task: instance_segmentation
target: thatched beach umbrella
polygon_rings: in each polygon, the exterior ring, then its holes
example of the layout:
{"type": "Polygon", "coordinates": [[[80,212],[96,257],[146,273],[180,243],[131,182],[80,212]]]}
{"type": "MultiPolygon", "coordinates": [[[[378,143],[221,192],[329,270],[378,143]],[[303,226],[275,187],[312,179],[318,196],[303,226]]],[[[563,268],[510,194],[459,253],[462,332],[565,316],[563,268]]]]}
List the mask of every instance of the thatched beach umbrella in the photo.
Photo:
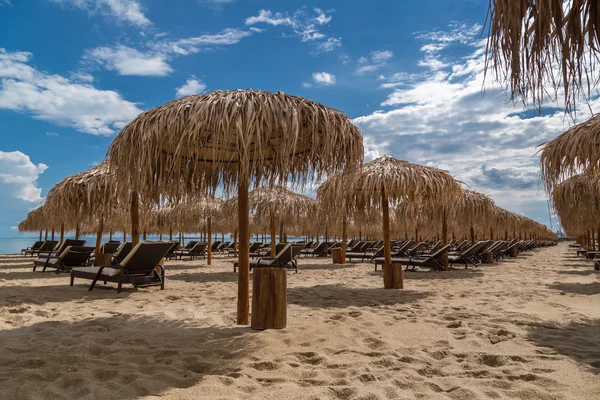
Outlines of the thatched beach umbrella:
{"type": "Polygon", "coordinates": [[[549,193],[562,180],[572,175],[587,171],[598,173],[600,170],[600,153],[598,150],[600,147],[600,114],[596,114],[584,122],[573,126],[565,132],[554,139],[544,144],[540,156],[540,161],[542,173],[542,179],[549,193]]]}
{"type": "Polygon", "coordinates": [[[600,39],[599,9],[597,0],[580,0],[574,1],[552,0],[489,0],[489,32],[487,62],[491,61],[497,77],[508,84],[513,97],[520,97],[526,100],[531,98],[540,107],[545,95],[563,89],[565,109],[572,110],[582,89],[588,97],[595,83],[600,39]]]}
{"type": "Polygon", "coordinates": [[[39,232],[39,239],[41,242],[42,238],[43,230],[47,230],[46,231],[45,239],[47,239],[49,226],[54,226],[55,222],[49,220],[52,218],[52,214],[48,213],[48,207],[44,204],[29,212],[25,220],[21,221],[17,227],[19,232],[39,232]]]}
{"type": "MultiPolygon", "coordinates": [[[[76,225],[76,237],[78,239],[82,221],[92,219],[97,221],[96,254],[96,259],[100,260],[100,249],[105,220],[111,217],[118,206],[116,184],[115,178],[105,162],[86,171],[66,177],[49,191],[47,199],[47,205],[53,212],[66,220],[74,221],[76,225]]],[[[64,223],[61,230],[64,231],[64,223]]]]}
{"type": "Polygon", "coordinates": [[[207,265],[212,265],[212,223],[215,218],[220,215],[223,203],[223,199],[212,197],[204,197],[189,198],[182,202],[173,206],[171,217],[175,219],[181,231],[199,231],[200,226],[204,221],[206,224],[207,238],[208,242],[207,249],[207,265]]]}
{"type": "MultiPolygon", "coordinates": [[[[119,133],[109,147],[107,155],[120,179],[139,193],[156,200],[162,195],[168,198],[183,198],[188,195],[213,192],[220,183],[227,193],[237,185],[239,229],[240,238],[237,323],[249,324],[249,222],[248,201],[249,183],[266,181],[282,183],[286,181],[302,182],[314,176],[318,178],[323,174],[333,174],[360,164],[363,156],[362,134],[343,113],[306,99],[285,94],[246,90],[230,91],[219,91],[205,95],[184,97],[140,114],[119,133]]],[[[132,204],[138,200],[134,194],[132,204]]]]}
{"type": "MultiPolygon", "coordinates": [[[[270,184],[263,186],[249,192],[248,201],[250,212],[254,215],[254,219],[258,222],[268,223],[271,240],[271,257],[275,257],[276,253],[276,244],[275,239],[277,222],[282,228],[285,222],[295,223],[299,220],[317,213],[317,202],[309,197],[304,195],[299,194],[283,186],[270,184]]],[[[234,212],[238,209],[238,198],[235,197],[225,202],[224,207],[225,214],[230,214],[234,212]]],[[[280,241],[283,241],[282,233],[280,229],[280,241]]]]}
{"type": "MultiPolygon", "coordinates": [[[[361,169],[349,173],[334,180],[329,190],[320,197],[324,203],[331,205],[336,204],[343,204],[347,207],[357,210],[374,207],[381,209],[383,216],[384,262],[384,288],[403,287],[401,268],[398,268],[397,275],[392,271],[391,260],[391,247],[389,219],[389,206],[401,203],[431,202],[441,204],[451,200],[461,192],[460,183],[445,171],[438,169],[410,163],[387,156],[383,156],[363,165],[361,169]]],[[[443,212],[442,231],[447,236],[446,217],[446,211],[443,212]]]]}

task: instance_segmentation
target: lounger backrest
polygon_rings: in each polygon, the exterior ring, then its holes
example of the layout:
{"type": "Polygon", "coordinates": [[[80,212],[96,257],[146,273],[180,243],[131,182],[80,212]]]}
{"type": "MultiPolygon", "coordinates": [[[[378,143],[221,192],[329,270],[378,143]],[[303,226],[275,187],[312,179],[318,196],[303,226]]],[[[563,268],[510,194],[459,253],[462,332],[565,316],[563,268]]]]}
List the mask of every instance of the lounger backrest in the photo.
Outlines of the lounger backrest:
{"type": "Polygon", "coordinates": [[[436,259],[441,257],[443,253],[449,249],[451,245],[447,244],[438,249],[436,252],[431,254],[428,259],[436,259]]]}
{"type": "Polygon", "coordinates": [[[314,253],[318,253],[324,250],[324,249],[329,247],[329,242],[322,242],[318,244],[313,250],[314,253]]]}
{"type": "Polygon", "coordinates": [[[80,266],[85,264],[88,259],[95,248],[90,246],[85,247],[83,246],[68,246],[62,253],[59,257],[63,265],[70,266],[80,266]]]}
{"type": "Polygon", "coordinates": [[[212,251],[216,251],[219,246],[220,246],[221,242],[222,241],[214,241],[216,242],[212,243],[211,249],[212,251]]]}
{"type": "Polygon", "coordinates": [[[119,262],[120,262],[125,259],[132,250],[133,246],[132,247],[132,242],[125,242],[117,251],[114,255],[115,259],[119,262]]]}
{"type": "Polygon", "coordinates": [[[252,242],[250,246],[250,253],[255,252],[261,247],[262,243],[258,242],[252,242]]]}
{"type": "Polygon", "coordinates": [[[284,243],[286,244],[280,244],[276,245],[282,247],[277,249],[276,257],[276,262],[279,264],[286,264],[292,261],[293,260],[292,249],[292,245],[288,243],[284,243]]]}
{"type": "Polygon", "coordinates": [[[44,241],[44,243],[40,247],[38,250],[41,252],[47,251],[46,252],[52,251],[58,242],[56,241],[44,241]]]}
{"type": "Polygon", "coordinates": [[[108,242],[110,243],[104,243],[102,246],[102,253],[105,254],[113,254],[119,249],[120,245],[120,243],[112,243],[108,242]]]}
{"type": "Polygon", "coordinates": [[[31,247],[30,249],[33,250],[38,250],[44,243],[44,241],[36,241],[31,247]]]}
{"type": "Polygon", "coordinates": [[[126,269],[128,273],[143,273],[151,271],[159,264],[172,246],[172,243],[166,242],[152,242],[144,241],[137,244],[127,256],[120,264],[122,266],[126,269]]]}
{"type": "Polygon", "coordinates": [[[179,242],[170,242],[170,241],[166,243],[172,243],[172,246],[169,250],[167,254],[168,255],[173,255],[175,251],[179,250],[180,244],[179,242]]]}
{"type": "Polygon", "coordinates": [[[208,246],[204,243],[197,243],[189,252],[188,254],[191,255],[198,255],[203,254],[206,250],[208,246]]]}
{"type": "Polygon", "coordinates": [[[184,249],[190,250],[191,249],[199,242],[197,241],[190,241],[185,245],[184,249]]]}

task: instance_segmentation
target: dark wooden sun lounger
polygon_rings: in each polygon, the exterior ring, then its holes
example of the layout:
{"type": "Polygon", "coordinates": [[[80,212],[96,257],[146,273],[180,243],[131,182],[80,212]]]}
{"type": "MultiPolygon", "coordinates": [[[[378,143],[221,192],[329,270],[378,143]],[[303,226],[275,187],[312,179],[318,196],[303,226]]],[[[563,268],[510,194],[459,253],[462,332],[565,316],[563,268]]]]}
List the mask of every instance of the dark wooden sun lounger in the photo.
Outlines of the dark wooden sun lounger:
{"type": "Polygon", "coordinates": [[[476,266],[480,263],[475,256],[479,250],[488,244],[488,241],[482,241],[471,245],[468,249],[458,253],[454,254],[449,254],[448,259],[450,266],[456,263],[464,263],[466,269],[467,268],[469,263],[476,266]]]}
{"type": "Polygon", "coordinates": [[[33,257],[33,256],[37,255],[41,252],[50,252],[55,248],[58,243],[58,241],[50,240],[46,240],[38,249],[34,250],[25,251],[25,256],[29,254],[33,257]]]}
{"type": "Polygon", "coordinates": [[[76,267],[71,270],[71,277],[70,286],[74,285],[74,278],[80,278],[92,280],[92,283],[89,289],[91,291],[99,280],[105,283],[110,282],[118,283],[117,293],[120,293],[122,289],[122,284],[131,284],[135,287],[159,286],[163,291],[165,280],[165,269],[160,263],[173,244],[169,242],[146,242],[139,242],[123,261],[117,265],[90,267],[76,267]]]}
{"type": "Polygon", "coordinates": [[[175,254],[179,257],[180,261],[184,257],[190,257],[191,260],[195,259],[195,257],[201,257],[205,258],[206,254],[207,244],[203,243],[197,243],[195,246],[188,250],[182,249],[184,250],[179,250],[175,251],[175,254]]]}
{"type": "Polygon", "coordinates": [[[131,251],[133,249],[132,242],[126,242],[121,245],[121,246],[113,255],[113,256],[111,260],[111,264],[116,265],[123,261],[131,251]]]}
{"type": "MultiPolygon", "coordinates": [[[[401,258],[392,258],[392,264],[401,264],[406,266],[407,270],[409,265],[413,267],[413,269],[417,266],[422,267],[429,267],[435,271],[444,269],[444,265],[442,262],[441,257],[444,252],[449,249],[450,245],[445,245],[440,248],[435,252],[431,254],[411,257],[401,258]]],[[[377,271],[377,265],[384,265],[384,257],[375,258],[375,271],[377,271]]]]}
{"type": "MultiPolygon", "coordinates": [[[[278,251],[275,258],[267,257],[261,257],[257,259],[250,260],[250,270],[256,267],[262,266],[285,267],[289,269],[293,269],[297,272],[298,270],[297,259],[300,253],[302,247],[298,246],[292,246],[289,242],[284,244],[277,244],[283,246],[278,251]]],[[[234,272],[237,272],[238,262],[234,262],[234,272]]]]}
{"type": "Polygon", "coordinates": [[[26,247],[28,248],[21,249],[21,254],[24,255],[31,254],[38,251],[40,247],[44,244],[44,241],[37,241],[30,247],[26,247]]]}
{"type": "Polygon", "coordinates": [[[55,269],[56,273],[69,271],[74,267],[81,266],[85,266],[90,256],[95,249],[94,247],[73,246],[69,246],[59,255],[41,258],[34,260],[33,272],[38,268],[43,268],[42,271],[45,272],[49,268],[55,269]]]}
{"type": "Polygon", "coordinates": [[[302,249],[300,253],[301,254],[305,256],[311,255],[312,256],[326,256],[328,251],[334,243],[332,242],[322,242],[314,248],[302,249]]]}
{"type": "Polygon", "coordinates": [[[39,257],[44,257],[55,256],[61,254],[67,247],[72,246],[85,246],[87,240],[71,239],[65,239],[56,246],[53,250],[49,251],[45,251],[39,250],[39,257]]]}

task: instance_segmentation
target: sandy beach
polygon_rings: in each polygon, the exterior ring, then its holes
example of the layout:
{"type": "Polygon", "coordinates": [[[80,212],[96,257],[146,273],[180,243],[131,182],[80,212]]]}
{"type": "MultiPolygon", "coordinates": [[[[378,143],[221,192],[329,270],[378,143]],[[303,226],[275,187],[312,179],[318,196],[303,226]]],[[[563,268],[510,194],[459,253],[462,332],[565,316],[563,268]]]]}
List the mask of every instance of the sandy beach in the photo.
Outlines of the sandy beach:
{"type": "Polygon", "coordinates": [[[334,267],[329,259],[300,259],[300,273],[288,272],[288,328],[261,332],[235,325],[236,281],[231,259],[219,254],[211,268],[203,261],[168,261],[166,290],[126,288],[120,295],[110,283],[87,292],[88,281],[78,280],[69,288],[67,274],[31,272],[31,259],[8,254],[0,257],[0,399],[137,399],[141,398],[194,399],[200,398],[315,399],[594,399],[600,391],[600,275],[564,243],[555,247],[535,250],[496,264],[442,273],[406,272],[405,290],[383,290],[381,273],[365,262],[334,267]]]}

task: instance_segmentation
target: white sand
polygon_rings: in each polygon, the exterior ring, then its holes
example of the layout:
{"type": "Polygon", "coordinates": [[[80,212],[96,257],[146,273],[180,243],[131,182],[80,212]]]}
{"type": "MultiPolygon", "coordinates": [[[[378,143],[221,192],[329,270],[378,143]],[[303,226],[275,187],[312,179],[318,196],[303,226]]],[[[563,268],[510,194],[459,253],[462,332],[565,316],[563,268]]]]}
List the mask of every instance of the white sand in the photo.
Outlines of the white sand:
{"type": "Polygon", "coordinates": [[[226,398],[287,399],[592,399],[600,397],[600,274],[563,244],[553,248],[538,250],[495,265],[443,273],[407,273],[404,291],[384,291],[381,273],[374,273],[370,264],[332,266],[329,260],[302,259],[300,274],[288,273],[288,328],[261,332],[235,326],[236,278],[230,260],[219,256],[211,268],[202,261],[169,263],[166,290],[126,288],[119,296],[111,283],[87,292],[88,281],[79,280],[70,288],[67,274],[31,272],[29,259],[16,256],[0,256],[0,399],[70,398],[111,399],[163,398],[168,399],[226,398]]]}

